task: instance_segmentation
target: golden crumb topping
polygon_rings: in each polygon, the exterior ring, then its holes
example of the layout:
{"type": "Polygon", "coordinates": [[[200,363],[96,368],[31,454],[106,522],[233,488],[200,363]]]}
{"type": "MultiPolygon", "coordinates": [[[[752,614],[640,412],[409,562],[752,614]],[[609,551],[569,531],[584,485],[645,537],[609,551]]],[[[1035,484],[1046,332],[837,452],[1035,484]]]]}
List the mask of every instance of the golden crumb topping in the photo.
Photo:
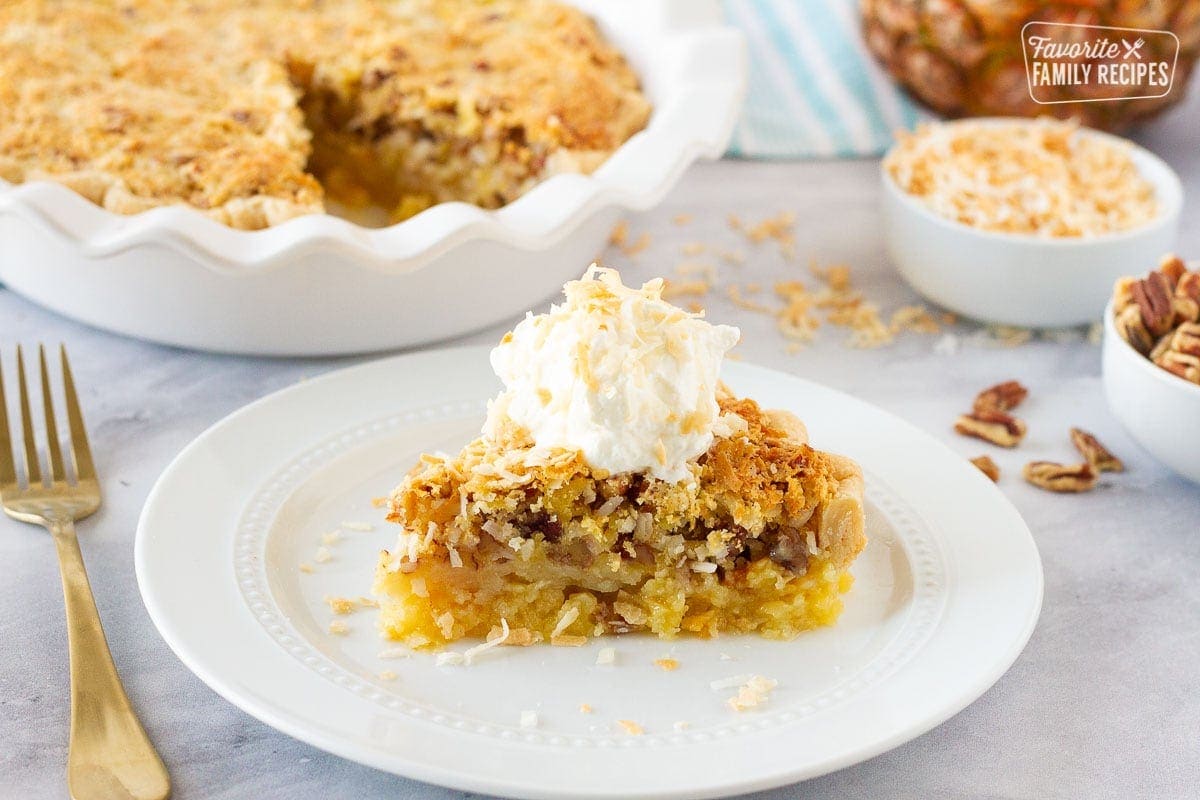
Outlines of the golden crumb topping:
{"type": "Polygon", "coordinates": [[[326,195],[346,204],[385,204],[398,219],[442,200],[460,199],[492,208],[514,199],[540,178],[562,171],[590,171],[647,121],[649,108],[633,72],[586,15],[551,0],[325,0],[210,0],[140,0],[118,4],[62,0],[18,0],[0,5],[0,178],[15,183],[38,179],[55,179],[114,212],[133,213],[160,205],[184,203],[237,228],[259,228],[324,208],[326,195]]]}

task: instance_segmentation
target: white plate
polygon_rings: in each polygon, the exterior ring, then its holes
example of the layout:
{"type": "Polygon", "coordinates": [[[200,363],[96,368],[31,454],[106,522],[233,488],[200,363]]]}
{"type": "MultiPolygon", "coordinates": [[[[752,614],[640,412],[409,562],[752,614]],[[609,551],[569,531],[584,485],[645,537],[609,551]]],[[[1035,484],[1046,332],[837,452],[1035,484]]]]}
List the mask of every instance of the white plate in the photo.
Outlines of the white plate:
{"type": "Polygon", "coordinates": [[[655,109],[646,129],[633,136],[591,175],[561,174],[540,183],[517,200],[493,212],[463,203],[444,203],[388,228],[368,229],[328,214],[309,214],[260,231],[234,230],[183,206],[156,208],[130,217],[113,214],[60,185],[41,180],[13,186],[0,179],[0,280],[14,291],[53,310],[92,325],[160,343],[216,351],[277,355],[315,355],[375,351],[411,346],[459,335],[521,314],[554,294],[602,250],[615,222],[627,212],[656,206],[695,159],[720,157],[730,140],[746,84],[745,47],[741,32],[725,24],[716,0],[569,0],[593,17],[634,66],[655,109]]]}
{"type": "Polygon", "coordinates": [[[868,479],[868,547],[853,568],[856,581],[839,624],[783,643],[751,637],[666,641],[641,636],[609,637],[580,648],[498,648],[469,666],[436,666],[432,654],[383,661],[372,609],[345,617],[350,634],[331,636],[323,596],[368,594],[378,549],[392,545],[395,532],[369,500],[389,491],[423,449],[455,450],[480,429],[486,400],[498,389],[483,348],[466,348],[401,356],[330,374],[263,399],[221,421],[182,452],[151,492],[137,531],[136,569],[145,604],[166,641],[198,676],[232,703],[280,730],[328,751],[384,770],[460,789],[517,797],[707,797],[777,786],[834,770],[895,747],[940,723],[982,694],[1012,664],[1033,629],[1041,604],[1042,572],[1034,541],[1018,513],[980,472],[923,432],[856,399],[787,375],[734,362],[723,373],[735,391],[802,416],[816,445],[858,458],[868,479]],[[722,703],[734,690],[712,691],[709,682],[740,674],[760,674],[780,681],[766,708],[736,714],[722,703]],[[326,564],[313,561],[322,536],[347,521],[375,523],[372,532],[346,528],[326,564]],[[616,666],[595,666],[600,646],[617,647],[616,666]],[[668,674],[651,662],[670,653],[682,666],[668,674]],[[623,734],[620,718],[645,726],[642,737],[623,734]],[[537,710],[539,727],[521,728],[521,712],[537,710]],[[393,682],[378,678],[383,669],[399,673],[393,682]]]}

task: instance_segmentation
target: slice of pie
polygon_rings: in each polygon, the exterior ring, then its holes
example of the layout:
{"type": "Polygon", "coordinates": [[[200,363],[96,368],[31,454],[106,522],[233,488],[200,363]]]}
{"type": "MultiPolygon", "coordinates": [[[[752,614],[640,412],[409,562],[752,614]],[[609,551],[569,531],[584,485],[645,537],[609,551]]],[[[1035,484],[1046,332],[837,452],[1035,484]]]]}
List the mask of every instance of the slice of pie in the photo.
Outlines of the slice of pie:
{"type": "Polygon", "coordinates": [[[395,550],[382,552],[375,583],[384,634],[415,647],[435,647],[464,637],[526,643],[578,644],[592,636],[645,630],[666,637],[685,633],[708,637],[724,632],[754,632],[777,639],[835,622],[852,579],[847,569],[865,545],[862,476],[854,461],[811,448],[804,425],[789,412],[763,410],[751,399],[737,399],[716,378],[722,354],[737,340],[737,329],[714,326],[661,300],[661,280],[629,290],[611,270],[595,270],[566,287],[567,302],[545,315],[527,317],[493,352],[492,362],[508,388],[491,404],[484,432],[454,457],[425,455],[389,498],[389,519],[403,527],[395,550]]]}

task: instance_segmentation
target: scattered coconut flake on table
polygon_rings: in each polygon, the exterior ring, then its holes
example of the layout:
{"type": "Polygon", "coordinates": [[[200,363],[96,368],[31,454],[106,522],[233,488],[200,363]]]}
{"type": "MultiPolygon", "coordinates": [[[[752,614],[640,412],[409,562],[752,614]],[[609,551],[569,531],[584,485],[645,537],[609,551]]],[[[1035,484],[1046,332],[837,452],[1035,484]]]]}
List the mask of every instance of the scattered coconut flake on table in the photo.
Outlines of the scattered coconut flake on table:
{"type": "Polygon", "coordinates": [[[617,723],[628,735],[635,736],[641,736],[644,732],[644,728],[636,722],[631,720],[622,719],[617,721],[617,723]]]}

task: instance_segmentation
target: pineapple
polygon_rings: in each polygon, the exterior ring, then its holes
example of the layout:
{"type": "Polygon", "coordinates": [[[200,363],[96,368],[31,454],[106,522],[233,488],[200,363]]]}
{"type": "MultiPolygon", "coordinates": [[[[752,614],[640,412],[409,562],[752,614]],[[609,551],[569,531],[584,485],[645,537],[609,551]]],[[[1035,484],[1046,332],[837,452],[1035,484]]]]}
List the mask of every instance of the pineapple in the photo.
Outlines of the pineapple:
{"type": "MultiPolygon", "coordinates": [[[[1200,51],[1200,0],[1060,0],[1056,2],[1030,2],[998,0],[862,0],[863,33],[870,50],[897,80],[919,100],[938,112],[952,117],[996,115],[1035,116],[1041,114],[1075,118],[1092,127],[1117,130],[1183,99],[1188,76],[1200,51]],[[1021,42],[1021,27],[1030,20],[1173,31],[1180,39],[1180,50],[1171,91],[1161,98],[1039,105],[1030,97],[1021,42]]],[[[1081,97],[1082,87],[1062,87],[1062,99],[1081,97]]],[[[1150,37],[1146,48],[1159,44],[1162,37],[1150,37]]]]}

